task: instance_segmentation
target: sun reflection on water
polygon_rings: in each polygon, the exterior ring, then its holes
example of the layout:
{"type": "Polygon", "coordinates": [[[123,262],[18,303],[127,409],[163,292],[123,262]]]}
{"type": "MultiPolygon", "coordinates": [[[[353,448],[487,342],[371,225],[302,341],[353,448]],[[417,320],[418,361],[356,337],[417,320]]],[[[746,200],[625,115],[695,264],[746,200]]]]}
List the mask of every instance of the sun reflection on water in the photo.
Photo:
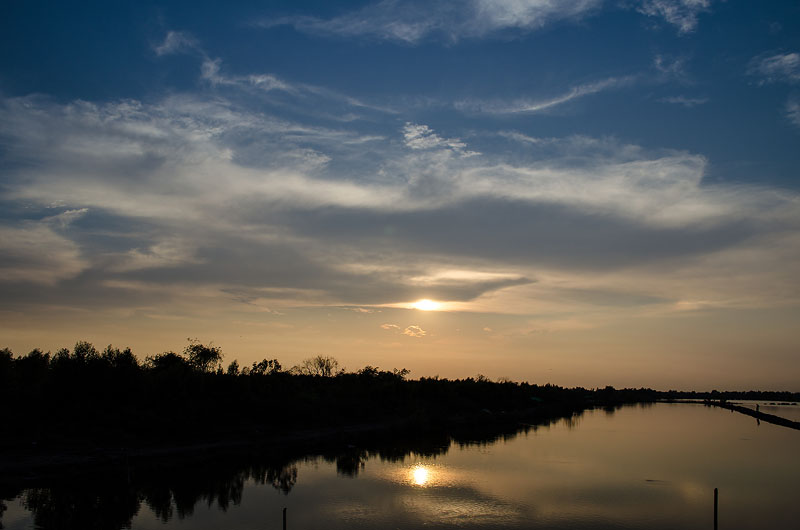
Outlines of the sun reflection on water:
{"type": "Polygon", "coordinates": [[[421,464],[416,464],[409,470],[410,478],[410,482],[414,485],[424,487],[431,485],[431,482],[433,478],[433,473],[431,467],[421,464]]]}
{"type": "Polygon", "coordinates": [[[412,476],[413,483],[419,486],[425,486],[428,482],[430,478],[430,472],[426,467],[422,466],[417,466],[412,469],[412,476]]]}

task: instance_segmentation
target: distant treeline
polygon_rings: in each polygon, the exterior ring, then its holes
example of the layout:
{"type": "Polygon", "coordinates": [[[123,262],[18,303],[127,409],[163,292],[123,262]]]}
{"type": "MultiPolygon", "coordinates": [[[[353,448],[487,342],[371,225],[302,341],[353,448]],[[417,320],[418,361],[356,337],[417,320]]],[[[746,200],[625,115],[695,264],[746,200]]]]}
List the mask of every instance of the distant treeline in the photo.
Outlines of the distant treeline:
{"type": "MultiPolygon", "coordinates": [[[[122,350],[109,346],[99,351],[89,342],[79,341],[71,351],[63,348],[52,354],[38,349],[17,357],[9,349],[0,350],[0,397],[6,403],[0,449],[84,446],[88,443],[101,447],[123,447],[154,443],[278,438],[309,431],[386,422],[412,422],[418,426],[438,426],[444,422],[477,424],[519,419],[556,417],[594,406],[613,406],[624,403],[649,402],[667,398],[741,398],[739,394],[660,392],[650,389],[584,389],[506,381],[493,382],[482,376],[454,380],[436,377],[409,379],[407,369],[382,370],[370,365],[352,373],[340,369],[335,358],[317,356],[287,370],[275,359],[264,359],[244,368],[235,360],[224,366],[221,349],[191,340],[182,353],[166,352],[139,361],[129,348],[122,350]]],[[[799,395],[786,393],[762,393],[755,399],[796,400],[799,395]]]]}

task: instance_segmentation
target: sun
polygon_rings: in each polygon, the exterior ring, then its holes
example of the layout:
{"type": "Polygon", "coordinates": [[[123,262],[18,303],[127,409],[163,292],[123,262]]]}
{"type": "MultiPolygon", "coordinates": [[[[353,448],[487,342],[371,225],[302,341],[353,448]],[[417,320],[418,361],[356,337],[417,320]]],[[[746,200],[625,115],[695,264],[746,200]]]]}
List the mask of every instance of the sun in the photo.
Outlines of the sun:
{"type": "Polygon", "coordinates": [[[412,304],[415,309],[426,311],[431,311],[439,309],[441,304],[437,302],[433,301],[429,299],[422,299],[412,304]]]}

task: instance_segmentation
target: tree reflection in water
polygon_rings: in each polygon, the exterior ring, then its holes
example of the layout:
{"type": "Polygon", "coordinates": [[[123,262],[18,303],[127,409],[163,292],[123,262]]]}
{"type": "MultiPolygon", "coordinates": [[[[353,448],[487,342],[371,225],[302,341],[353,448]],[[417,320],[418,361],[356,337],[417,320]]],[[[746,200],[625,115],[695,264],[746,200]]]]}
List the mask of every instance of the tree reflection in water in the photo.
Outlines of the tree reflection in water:
{"type": "MultiPolygon", "coordinates": [[[[297,462],[320,459],[335,464],[338,474],[355,478],[371,458],[391,462],[403,462],[407,457],[432,458],[447,453],[451,446],[489,445],[500,440],[507,440],[556,421],[574,422],[578,416],[570,412],[560,419],[546,420],[538,425],[496,423],[481,427],[471,424],[453,428],[448,432],[419,432],[411,439],[400,439],[396,433],[387,440],[379,440],[357,447],[350,445],[311,455],[286,457],[280,459],[266,458],[261,454],[232,453],[224,458],[219,456],[182,464],[147,461],[128,466],[122,465],[91,473],[67,476],[25,489],[4,489],[0,497],[6,500],[20,498],[24,507],[32,513],[36,528],[50,530],[79,528],[86,529],[114,529],[129,528],[144,502],[162,522],[190,517],[199,503],[224,511],[241,503],[244,489],[248,482],[270,486],[288,495],[299,479],[297,462]]],[[[0,502],[0,518],[6,506],[0,502]]]]}
{"type": "Polygon", "coordinates": [[[65,529],[84,528],[89,529],[112,528],[122,528],[130,525],[131,520],[138,512],[140,505],[139,496],[135,490],[119,484],[107,484],[97,489],[88,489],[76,484],[66,483],[48,488],[38,488],[27,490],[24,496],[24,506],[33,513],[36,527],[46,529],[65,529]]]}
{"type": "MultiPolygon", "coordinates": [[[[162,522],[166,522],[176,516],[181,519],[191,516],[199,502],[226,512],[231,505],[240,505],[246,481],[252,481],[258,484],[268,484],[288,495],[297,480],[297,467],[291,462],[258,463],[242,467],[236,463],[224,464],[215,461],[183,466],[157,467],[153,465],[119,469],[50,482],[47,487],[25,489],[20,496],[24,507],[32,513],[35,526],[42,529],[112,529],[129,528],[144,502],[162,522]]],[[[3,495],[9,499],[16,495],[3,495]]]]}

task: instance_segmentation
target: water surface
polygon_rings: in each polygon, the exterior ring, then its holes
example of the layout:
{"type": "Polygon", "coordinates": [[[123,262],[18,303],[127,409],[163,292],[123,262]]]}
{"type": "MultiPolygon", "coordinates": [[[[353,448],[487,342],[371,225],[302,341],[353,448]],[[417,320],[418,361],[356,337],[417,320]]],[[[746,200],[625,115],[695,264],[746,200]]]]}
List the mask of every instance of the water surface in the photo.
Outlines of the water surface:
{"type": "MultiPolygon", "coordinates": [[[[150,476],[139,485],[125,483],[114,496],[123,511],[113,522],[119,529],[127,517],[133,529],[193,528],[280,529],[282,508],[287,507],[288,529],[418,528],[667,529],[712,528],[714,487],[720,490],[720,529],[794,528],[800,520],[800,431],[758,422],[748,416],[698,404],[657,404],[606,411],[598,408],[579,417],[502,438],[492,443],[450,443],[440,440],[414,448],[367,450],[352,446],[340,454],[305,458],[273,468],[250,468],[216,473],[210,465],[175,470],[160,484],[150,476]]],[[[2,519],[7,528],[57,527],[58,510],[99,496],[91,491],[82,496],[63,484],[47,493],[29,491],[7,502],[8,509],[2,519]]],[[[96,527],[112,527],[107,520],[97,522],[96,527]]]]}

